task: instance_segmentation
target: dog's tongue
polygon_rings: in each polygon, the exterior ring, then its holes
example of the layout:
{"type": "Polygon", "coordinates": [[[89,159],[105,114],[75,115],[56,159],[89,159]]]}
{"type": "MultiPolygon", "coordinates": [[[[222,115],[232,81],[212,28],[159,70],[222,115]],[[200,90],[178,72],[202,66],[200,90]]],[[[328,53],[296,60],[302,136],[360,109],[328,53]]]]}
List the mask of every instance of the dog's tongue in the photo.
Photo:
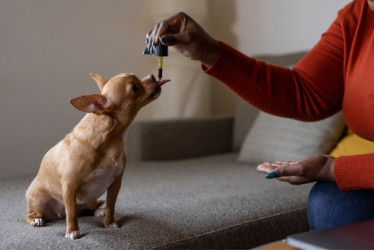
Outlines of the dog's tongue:
{"type": "Polygon", "coordinates": [[[166,83],[170,81],[171,80],[165,79],[167,80],[163,80],[157,81],[158,86],[161,86],[166,83]]]}

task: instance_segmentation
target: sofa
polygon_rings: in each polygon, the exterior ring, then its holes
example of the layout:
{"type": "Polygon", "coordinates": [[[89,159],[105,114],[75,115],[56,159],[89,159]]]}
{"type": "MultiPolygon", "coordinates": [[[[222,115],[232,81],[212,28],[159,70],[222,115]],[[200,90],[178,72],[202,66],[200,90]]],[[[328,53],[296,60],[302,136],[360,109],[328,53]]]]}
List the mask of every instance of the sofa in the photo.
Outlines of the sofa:
{"type": "MultiPolygon", "coordinates": [[[[202,118],[152,121],[135,121],[126,133],[126,149],[128,161],[116,207],[116,217],[120,228],[104,228],[103,219],[90,216],[79,217],[79,224],[82,238],[72,241],[64,238],[65,220],[48,222],[46,227],[34,228],[25,224],[26,202],[24,195],[27,188],[34,176],[25,176],[9,178],[0,180],[1,242],[0,249],[162,249],[205,248],[226,249],[251,248],[282,239],[291,234],[308,231],[307,206],[308,194],[313,184],[293,185],[275,180],[267,180],[264,174],[256,171],[256,165],[264,160],[298,160],[313,154],[326,154],[334,147],[344,132],[345,126],[341,113],[322,121],[307,123],[271,116],[260,112],[239,99],[235,116],[218,116],[202,118]]],[[[303,56],[304,52],[282,55],[257,57],[261,60],[284,66],[292,66],[303,56]]]]}

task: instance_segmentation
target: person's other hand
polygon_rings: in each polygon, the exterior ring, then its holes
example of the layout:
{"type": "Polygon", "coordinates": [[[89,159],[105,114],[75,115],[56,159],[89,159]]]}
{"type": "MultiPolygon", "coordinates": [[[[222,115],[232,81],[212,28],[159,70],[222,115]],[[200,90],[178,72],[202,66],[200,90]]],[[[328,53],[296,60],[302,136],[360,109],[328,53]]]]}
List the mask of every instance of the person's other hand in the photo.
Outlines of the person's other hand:
{"type": "Polygon", "coordinates": [[[193,60],[198,60],[207,67],[211,66],[215,61],[219,55],[220,47],[219,42],[208,34],[201,26],[185,13],[181,12],[173,16],[156,24],[153,29],[146,34],[146,40],[147,46],[143,52],[143,54],[153,54],[154,50],[153,46],[161,43],[168,46],[174,46],[177,51],[189,58],[193,60]]]}
{"type": "Polygon", "coordinates": [[[319,155],[317,156],[313,156],[297,162],[293,161],[279,161],[271,163],[267,162],[258,165],[256,170],[269,174],[265,177],[269,179],[273,178],[277,178],[279,180],[288,182],[292,184],[302,184],[317,181],[335,181],[334,170],[334,166],[335,158],[331,156],[327,155],[319,155]]]}

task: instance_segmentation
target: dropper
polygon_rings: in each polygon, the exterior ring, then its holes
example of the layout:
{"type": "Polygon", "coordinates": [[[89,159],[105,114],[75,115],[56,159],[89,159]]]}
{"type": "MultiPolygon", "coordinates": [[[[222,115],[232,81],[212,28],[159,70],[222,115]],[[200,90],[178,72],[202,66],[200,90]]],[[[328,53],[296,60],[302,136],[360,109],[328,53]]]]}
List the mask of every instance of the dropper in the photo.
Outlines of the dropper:
{"type": "Polygon", "coordinates": [[[159,44],[154,46],[155,52],[155,56],[158,56],[158,76],[160,82],[162,78],[163,68],[163,58],[164,56],[168,56],[168,46],[162,45],[164,44],[159,43],[159,44]]]}
{"type": "Polygon", "coordinates": [[[163,68],[163,58],[161,55],[158,60],[158,76],[160,82],[162,78],[163,68]]]}

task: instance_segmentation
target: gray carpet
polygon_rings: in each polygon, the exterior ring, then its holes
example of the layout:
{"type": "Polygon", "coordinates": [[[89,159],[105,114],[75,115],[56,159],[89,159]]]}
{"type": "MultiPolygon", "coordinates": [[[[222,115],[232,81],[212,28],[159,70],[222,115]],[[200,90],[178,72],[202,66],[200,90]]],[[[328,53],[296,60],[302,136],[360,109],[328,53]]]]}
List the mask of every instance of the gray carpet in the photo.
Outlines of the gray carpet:
{"type": "Polygon", "coordinates": [[[307,197],[311,185],[295,186],[273,180],[266,180],[263,174],[257,172],[254,167],[235,162],[236,153],[184,161],[162,162],[129,162],[124,177],[116,208],[116,215],[120,228],[107,229],[103,227],[103,219],[87,216],[79,218],[80,233],[84,236],[74,241],[65,239],[65,220],[48,222],[46,227],[34,228],[25,224],[26,207],[25,192],[33,176],[11,178],[0,180],[0,212],[1,234],[0,249],[141,249],[164,248],[248,248],[284,237],[288,234],[307,230],[305,210],[307,197]]]}

